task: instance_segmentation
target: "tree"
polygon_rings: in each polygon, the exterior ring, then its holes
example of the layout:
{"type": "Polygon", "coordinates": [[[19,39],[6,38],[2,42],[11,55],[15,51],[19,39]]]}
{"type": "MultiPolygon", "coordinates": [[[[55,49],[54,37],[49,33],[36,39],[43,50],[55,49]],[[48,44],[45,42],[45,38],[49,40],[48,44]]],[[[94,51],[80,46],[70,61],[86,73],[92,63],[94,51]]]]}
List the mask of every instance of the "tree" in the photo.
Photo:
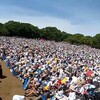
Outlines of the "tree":
{"type": "Polygon", "coordinates": [[[72,34],[74,35],[64,32],[64,31],[62,32],[58,29],[55,27],[46,27],[42,29],[39,29],[38,27],[31,25],[33,24],[28,23],[24,23],[13,21],[9,21],[4,24],[0,23],[0,36],[15,36],[29,38],[42,38],[47,40],[62,41],[68,42],[72,44],[80,45],[83,44],[91,46],[91,47],[100,48],[100,34],[96,34],[94,37],[88,36],[84,36],[84,35],[79,33],[75,34],[72,34]]]}
{"type": "Polygon", "coordinates": [[[42,38],[44,38],[49,40],[62,41],[63,39],[62,40],[63,34],[63,33],[55,27],[48,27],[41,29],[41,31],[43,33],[40,34],[42,38]]]}
{"type": "Polygon", "coordinates": [[[3,26],[2,22],[1,24],[0,22],[0,35],[2,35],[2,31],[1,31],[3,26]]]}
{"type": "Polygon", "coordinates": [[[39,35],[38,30],[40,30],[36,27],[28,23],[23,23],[11,21],[8,22],[4,24],[4,25],[9,32],[10,34],[8,35],[12,36],[16,36],[30,38],[39,38],[39,35]]]}
{"type": "Polygon", "coordinates": [[[9,36],[9,31],[3,26],[0,30],[0,36],[9,36]]]}
{"type": "Polygon", "coordinates": [[[78,34],[71,35],[70,34],[66,40],[68,42],[72,44],[76,44],[79,45],[83,43],[83,41],[84,35],[78,33],[78,34]]]}
{"type": "Polygon", "coordinates": [[[100,34],[96,34],[93,38],[93,43],[92,47],[99,48],[100,50],[100,34]]]}

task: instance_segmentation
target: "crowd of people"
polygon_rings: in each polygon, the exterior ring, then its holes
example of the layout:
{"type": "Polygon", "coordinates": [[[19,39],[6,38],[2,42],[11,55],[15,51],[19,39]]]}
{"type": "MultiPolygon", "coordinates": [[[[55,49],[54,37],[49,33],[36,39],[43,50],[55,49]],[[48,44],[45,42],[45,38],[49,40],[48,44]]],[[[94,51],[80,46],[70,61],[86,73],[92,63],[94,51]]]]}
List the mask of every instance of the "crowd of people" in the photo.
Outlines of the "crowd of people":
{"type": "Polygon", "coordinates": [[[88,46],[84,45],[82,45],[78,46],[69,44],[70,43],[62,42],[49,41],[42,39],[31,39],[12,37],[0,37],[0,58],[6,62],[6,65],[10,70],[13,76],[18,77],[18,79],[22,82],[22,86],[25,91],[25,95],[26,97],[31,96],[40,96],[41,94],[42,100],[48,100],[46,99],[53,100],[89,100],[89,98],[92,100],[100,100],[100,50],[98,49],[92,48],[88,46]]]}

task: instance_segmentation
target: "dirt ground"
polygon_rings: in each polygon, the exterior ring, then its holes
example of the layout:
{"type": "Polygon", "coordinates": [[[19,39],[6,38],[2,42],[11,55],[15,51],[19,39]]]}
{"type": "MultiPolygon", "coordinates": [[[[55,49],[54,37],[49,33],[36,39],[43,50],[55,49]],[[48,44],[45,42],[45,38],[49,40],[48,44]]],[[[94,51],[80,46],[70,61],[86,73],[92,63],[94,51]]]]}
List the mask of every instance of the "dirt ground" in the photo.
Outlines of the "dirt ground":
{"type": "MultiPolygon", "coordinates": [[[[22,87],[22,83],[15,77],[12,76],[10,71],[9,68],[8,69],[5,65],[5,62],[1,61],[0,62],[2,65],[3,73],[3,77],[4,78],[0,79],[0,96],[2,99],[3,100],[12,100],[13,95],[17,95],[15,94],[20,95],[24,95],[24,91],[22,87]]],[[[37,100],[35,98],[30,99],[32,100],[37,100]]],[[[31,100],[29,99],[31,98],[27,98],[26,100],[31,100]]]]}

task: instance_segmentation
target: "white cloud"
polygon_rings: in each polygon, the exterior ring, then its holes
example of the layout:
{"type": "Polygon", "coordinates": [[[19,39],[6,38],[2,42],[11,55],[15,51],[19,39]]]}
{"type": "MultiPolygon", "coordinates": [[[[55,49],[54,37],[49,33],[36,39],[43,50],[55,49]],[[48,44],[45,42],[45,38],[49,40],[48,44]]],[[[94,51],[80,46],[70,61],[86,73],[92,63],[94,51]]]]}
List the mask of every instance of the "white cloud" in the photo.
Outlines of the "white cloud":
{"type": "MultiPolygon", "coordinates": [[[[100,32],[100,28],[99,27],[100,25],[96,25],[95,27],[95,24],[91,24],[90,26],[90,24],[86,24],[80,25],[71,24],[71,22],[67,20],[58,18],[46,16],[40,16],[36,17],[26,17],[24,21],[24,19],[21,21],[26,22],[28,22],[39,27],[39,28],[43,28],[49,26],[51,26],[56,27],[62,31],[66,31],[66,32],[74,34],[72,33],[81,33],[85,35],[88,35],[93,36],[99,32],[100,32]]],[[[19,20],[20,22],[20,19],[19,20]]]]}
{"type": "Polygon", "coordinates": [[[100,30],[99,26],[89,25],[80,25],[70,24],[72,23],[67,20],[62,19],[53,17],[43,16],[32,16],[34,17],[26,16],[22,17],[24,16],[15,16],[17,17],[13,16],[9,16],[5,19],[6,18],[1,18],[1,22],[6,22],[10,20],[13,20],[23,22],[30,23],[34,25],[40,27],[38,28],[43,28],[49,26],[56,27],[62,31],[68,32],[69,33],[73,33],[71,34],[76,33],[81,33],[85,35],[88,35],[93,36],[97,33],[100,32],[100,30]]]}

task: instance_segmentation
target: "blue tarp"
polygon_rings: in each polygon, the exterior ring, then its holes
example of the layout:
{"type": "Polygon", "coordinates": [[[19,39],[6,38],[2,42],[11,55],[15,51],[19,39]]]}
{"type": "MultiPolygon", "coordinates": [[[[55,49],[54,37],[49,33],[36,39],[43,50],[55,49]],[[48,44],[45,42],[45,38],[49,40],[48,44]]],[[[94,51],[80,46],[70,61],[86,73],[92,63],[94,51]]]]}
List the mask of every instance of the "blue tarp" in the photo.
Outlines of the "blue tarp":
{"type": "Polygon", "coordinates": [[[26,77],[23,84],[23,88],[26,89],[29,83],[29,79],[30,78],[26,77]]]}
{"type": "Polygon", "coordinates": [[[13,66],[12,68],[12,74],[14,77],[15,74],[15,70],[13,66]]]}

